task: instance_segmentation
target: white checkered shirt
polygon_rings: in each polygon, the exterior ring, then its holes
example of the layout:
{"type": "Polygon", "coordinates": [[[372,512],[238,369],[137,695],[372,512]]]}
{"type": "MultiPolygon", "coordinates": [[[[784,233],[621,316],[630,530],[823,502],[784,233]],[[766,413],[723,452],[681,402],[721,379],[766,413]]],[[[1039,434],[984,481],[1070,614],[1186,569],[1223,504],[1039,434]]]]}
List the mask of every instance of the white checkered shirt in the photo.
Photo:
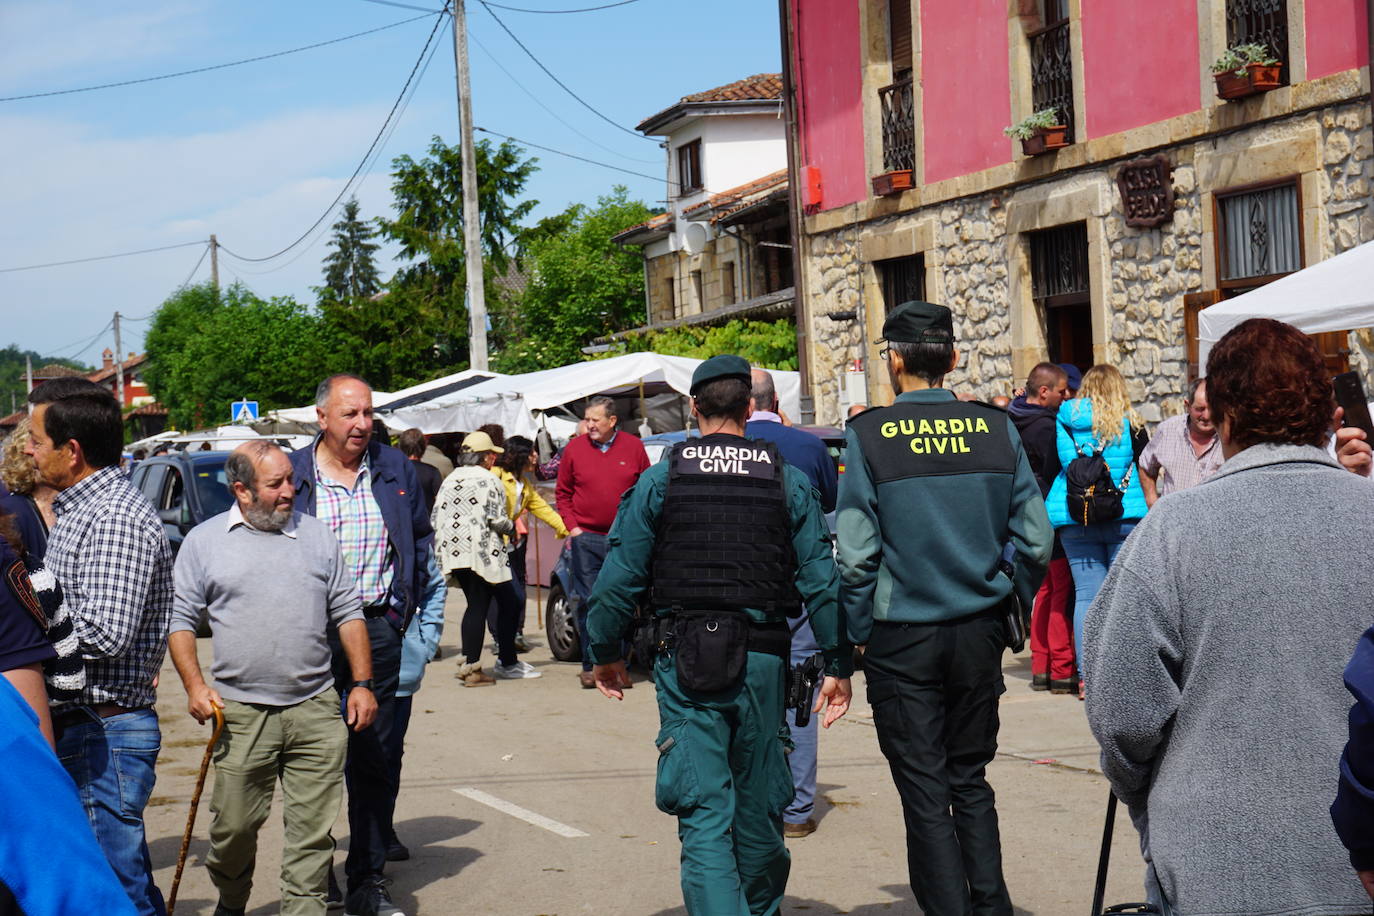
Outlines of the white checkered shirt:
{"type": "Polygon", "coordinates": [[[86,664],[86,685],[74,705],[111,703],[134,708],[152,705],[156,695],[152,683],[163,662],[173,596],[173,556],[161,522],[150,504],[117,467],[102,468],[56,496],[53,506],[57,519],[49,539],[45,561],[62,588],[86,664]]]}

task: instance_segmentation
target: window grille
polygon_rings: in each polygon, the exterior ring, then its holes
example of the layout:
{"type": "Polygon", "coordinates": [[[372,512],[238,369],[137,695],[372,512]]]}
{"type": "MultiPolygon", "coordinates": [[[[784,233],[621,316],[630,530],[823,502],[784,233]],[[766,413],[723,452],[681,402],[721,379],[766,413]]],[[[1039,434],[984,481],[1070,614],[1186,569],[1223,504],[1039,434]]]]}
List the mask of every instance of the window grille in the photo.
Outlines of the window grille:
{"type": "Polygon", "coordinates": [[[885,313],[889,313],[898,306],[912,300],[926,301],[924,257],[919,255],[880,261],[876,264],[882,289],[885,313]]]}
{"type": "Polygon", "coordinates": [[[1233,47],[1239,44],[1254,43],[1265,45],[1282,63],[1280,78],[1282,83],[1287,84],[1289,80],[1289,51],[1287,13],[1287,0],[1226,0],[1227,33],[1227,47],[1233,47]]]}
{"type": "Polygon", "coordinates": [[[1285,184],[1236,193],[1217,195],[1219,263],[1219,275],[1222,287],[1259,285],[1256,280],[1269,279],[1301,269],[1303,260],[1297,183],[1285,184]]]}
{"type": "Polygon", "coordinates": [[[1044,322],[1048,355],[1051,362],[1070,363],[1085,369],[1094,363],[1092,316],[1088,269],[1088,252],[1086,224],[1076,223],[1030,233],[1030,244],[1033,299],[1044,322]]]}
{"type": "Polygon", "coordinates": [[[1074,121],[1073,76],[1070,31],[1066,0],[1045,0],[1045,25],[1029,34],[1031,65],[1032,103],[1034,112],[1053,107],[1057,111],[1059,122],[1068,128],[1066,137],[1069,143],[1074,142],[1074,121]]]}
{"type": "Polygon", "coordinates": [[[883,152],[884,172],[899,170],[913,170],[915,161],[915,130],[913,80],[909,77],[879,90],[883,152]]]}

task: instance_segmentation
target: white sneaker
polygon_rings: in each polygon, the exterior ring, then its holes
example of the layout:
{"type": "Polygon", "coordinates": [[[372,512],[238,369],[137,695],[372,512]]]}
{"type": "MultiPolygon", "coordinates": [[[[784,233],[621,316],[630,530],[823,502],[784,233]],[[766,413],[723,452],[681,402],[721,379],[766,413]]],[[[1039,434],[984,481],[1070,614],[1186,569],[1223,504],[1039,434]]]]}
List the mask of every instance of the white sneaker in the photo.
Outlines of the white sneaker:
{"type": "Polygon", "coordinates": [[[494,667],[495,678],[506,679],[525,679],[542,677],[542,673],[526,662],[518,660],[509,667],[498,663],[494,667]]]}

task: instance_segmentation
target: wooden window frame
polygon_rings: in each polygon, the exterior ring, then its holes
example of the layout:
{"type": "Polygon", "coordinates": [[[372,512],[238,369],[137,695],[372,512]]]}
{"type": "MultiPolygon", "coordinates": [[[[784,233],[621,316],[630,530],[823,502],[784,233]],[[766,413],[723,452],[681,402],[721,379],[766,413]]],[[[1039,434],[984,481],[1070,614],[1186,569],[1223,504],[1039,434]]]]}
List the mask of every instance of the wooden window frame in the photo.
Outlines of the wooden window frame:
{"type": "Polygon", "coordinates": [[[928,287],[924,252],[918,252],[911,255],[875,261],[874,266],[877,271],[879,285],[883,299],[884,314],[888,314],[895,308],[908,299],[892,294],[899,262],[911,261],[917,278],[919,278],[917,298],[927,301],[928,287]]]}
{"type": "Polygon", "coordinates": [[[735,261],[727,261],[722,265],[721,274],[722,299],[724,305],[734,304],[738,300],[737,283],[737,270],[735,261]]]}
{"type": "Polygon", "coordinates": [[[1299,271],[1307,266],[1307,260],[1302,222],[1303,204],[1301,175],[1295,175],[1255,182],[1214,191],[1212,195],[1213,235],[1213,252],[1217,283],[1224,297],[1232,295],[1234,290],[1245,290],[1269,283],[1288,275],[1288,272],[1229,280],[1221,279],[1228,271],[1225,246],[1226,227],[1222,215],[1221,200],[1237,196],[1277,187],[1290,185],[1295,188],[1296,230],[1299,252],[1299,271]]]}
{"type": "Polygon", "coordinates": [[[888,0],[887,23],[889,60],[893,83],[912,75],[914,64],[914,52],[913,41],[914,19],[913,0],[888,0]]]}
{"type": "Polygon", "coordinates": [[[701,162],[701,139],[695,139],[676,148],[679,191],[679,196],[686,196],[700,190],[704,187],[704,179],[701,162]]]}

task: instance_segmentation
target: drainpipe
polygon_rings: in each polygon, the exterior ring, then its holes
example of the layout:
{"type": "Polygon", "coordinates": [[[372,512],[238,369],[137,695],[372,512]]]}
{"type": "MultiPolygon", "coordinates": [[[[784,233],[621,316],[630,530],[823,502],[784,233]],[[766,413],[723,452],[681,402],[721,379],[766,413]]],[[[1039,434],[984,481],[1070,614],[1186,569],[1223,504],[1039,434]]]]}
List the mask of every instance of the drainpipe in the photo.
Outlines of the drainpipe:
{"type": "Polygon", "coordinates": [[[790,5],[791,0],[779,0],[779,10],[783,90],[783,108],[786,136],[789,201],[789,234],[794,282],[794,307],[800,388],[800,423],[809,425],[815,422],[814,400],[811,395],[809,333],[806,321],[806,283],[802,266],[801,243],[802,211],[798,164],[798,130],[795,114],[795,89],[792,72],[794,31],[790,5]]]}

